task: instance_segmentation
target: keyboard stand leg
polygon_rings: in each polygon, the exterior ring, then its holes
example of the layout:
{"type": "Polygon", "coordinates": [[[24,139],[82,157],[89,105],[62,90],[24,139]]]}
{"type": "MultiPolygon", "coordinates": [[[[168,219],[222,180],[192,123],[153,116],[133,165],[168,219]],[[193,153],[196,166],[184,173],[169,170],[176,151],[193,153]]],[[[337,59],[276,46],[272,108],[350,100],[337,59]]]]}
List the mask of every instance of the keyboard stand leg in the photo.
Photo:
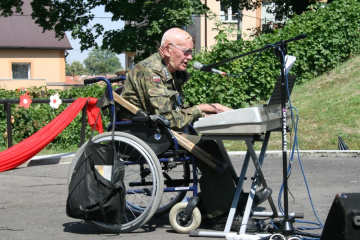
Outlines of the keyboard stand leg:
{"type": "MultiPolygon", "coordinates": [[[[262,172],[261,167],[263,163],[265,156],[266,151],[271,132],[267,132],[265,135],[264,142],[263,140],[262,148],[260,152],[259,159],[258,159],[253,146],[253,142],[248,140],[245,140],[245,141],[247,145],[249,154],[250,154],[254,164],[255,168],[254,178],[249,194],[248,200],[246,205],[242,223],[240,230],[239,229],[239,234],[245,234],[247,225],[251,211],[254,197],[256,192],[256,187],[261,185],[265,188],[269,187],[268,186],[266,182],[265,178],[262,172]]],[[[277,214],[277,210],[273,201],[272,197],[270,195],[269,202],[273,213],[272,215],[276,216],[277,214]]]]}
{"type": "MultiPolygon", "coordinates": [[[[268,187],[264,176],[262,172],[261,167],[263,164],[265,156],[267,149],[268,144],[271,132],[269,131],[270,132],[266,132],[262,147],[259,157],[259,160],[257,161],[253,158],[254,163],[255,167],[258,166],[258,167],[254,174],[254,176],[255,180],[258,175],[260,179],[260,181],[261,182],[257,184],[260,186],[260,183],[263,185],[263,187],[268,187]],[[260,170],[260,175],[258,174],[259,172],[260,170]],[[259,171],[258,169],[259,167],[259,171]]],[[[274,203],[272,196],[270,196],[270,198],[268,200],[271,208],[276,217],[277,214],[277,210],[274,203]]],[[[256,158],[255,150],[254,152],[253,149],[250,152],[250,154],[255,156],[256,158]]]]}
{"type": "MultiPolygon", "coordinates": [[[[261,166],[263,162],[265,155],[270,135],[270,132],[266,132],[265,137],[260,154],[258,159],[255,152],[253,145],[253,139],[244,136],[242,139],[246,142],[248,148],[243,164],[240,175],[238,179],[236,189],[227,220],[225,228],[223,232],[206,231],[202,231],[196,230],[190,231],[190,236],[218,237],[226,237],[226,235],[230,233],[231,227],[236,211],[237,206],[240,199],[241,191],[243,187],[244,181],[251,157],[255,166],[256,170],[254,176],[255,176],[254,180],[252,184],[244,214],[241,228],[237,234],[245,234],[247,222],[248,222],[257,185],[261,185],[261,184],[265,187],[267,187],[266,181],[261,169],[261,166]]],[[[269,200],[273,213],[267,213],[266,216],[270,215],[275,216],[278,214],[271,196],[270,196],[269,200]]],[[[261,238],[263,237],[268,238],[269,234],[256,234],[261,238]]],[[[220,140],[218,140],[218,144],[221,149],[225,149],[222,143],[219,145],[220,140]]],[[[236,175],[236,172],[232,164],[228,166],[231,166],[236,175]]]]}
{"type": "MultiPolygon", "coordinates": [[[[252,183],[248,199],[243,217],[242,225],[237,235],[246,234],[246,228],[249,218],[251,211],[252,205],[256,190],[257,185],[263,185],[263,187],[268,187],[265,178],[261,169],[265,156],[270,135],[271,131],[265,133],[265,136],[260,153],[258,158],[255,152],[253,145],[254,139],[246,136],[242,136],[241,140],[245,141],[248,149],[244,160],[240,175],[238,179],[236,189],[224,231],[202,231],[196,230],[190,231],[190,236],[194,236],[213,237],[223,238],[230,234],[231,226],[236,212],[236,208],[238,204],[240,197],[241,191],[243,187],[244,181],[251,157],[256,169],[254,175],[254,180],[252,183]]],[[[253,212],[254,216],[265,217],[283,217],[278,212],[275,206],[272,196],[268,199],[272,212],[253,212]]],[[[302,218],[305,216],[301,213],[289,213],[289,216],[293,217],[302,218]]],[[[255,234],[262,239],[269,239],[270,234],[255,234]]],[[[221,141],[222,148],[219,144],[221,150],[221,148],[225,149],[221,141]]],[[[214,138],[220,142],[219,138],[214,138]]],[[[235,168],[234,170],[235,174],[236,174],[235,168]]],[[[232,164],[228,166],[232,166],[232,164]]]]}
{"type": "Polygon", "coordinates": [[[226,225],[224,231],[226,233],[230,232],[232,223],[235,215],[237,206],[240,198],[241,192],[246,174],[248,168],[250,157],[250,153],[248,152],[247,151],[240,175],[238,179],[238,181],[236,189],[232,203],[230,211],[228,217],[226,225]]]}
{"type": "Polygon", "coordinates": [[[224,238],[230,232],[233,219],[235,215],[237,205],[240,198],[240,196],[244,181],[248,167],[250,160],[250,155],[249,150],[246,154],[245,159],[243,163],[242,169],[238,181],[234,196],[230,210],[227,220],[225,228],[223,232],[206,231],[202,231],[196,230],[190,231],[190,236],[194,236],[213,237],[220,237],[224,238]]]}

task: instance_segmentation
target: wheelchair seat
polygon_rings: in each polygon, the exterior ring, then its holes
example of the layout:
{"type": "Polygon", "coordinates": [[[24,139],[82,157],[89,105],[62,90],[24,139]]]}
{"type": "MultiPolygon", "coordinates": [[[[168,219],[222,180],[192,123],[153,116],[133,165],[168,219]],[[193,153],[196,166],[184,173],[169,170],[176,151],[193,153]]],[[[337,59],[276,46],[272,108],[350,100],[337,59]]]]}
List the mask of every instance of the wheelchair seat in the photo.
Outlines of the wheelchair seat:
{"type": "Polygon", "coordinates": [[[121,122],[117,122],[116,131],[120,131],[134,135],[142,140],[154,151],[157,156],[163,153],[168,150],[173,143],[173,139],[166,133],[166,129],[162,129],[158,127],[151,126],[151,122],[141,122],[127,121],[122,124],[121,122]]]}
{"type": "MultiPolygon", "coordinates": [[[[117,121],[116,126],[116,131],[120,131],[134,135],[142,140],[154,151],[157,156],[167,151],[173,143],[173,140],[166,127],[156,123],[148,117],[137,117],[129,120],[130,121],[125,121],[121,120],[121,118],[117,121]]],[[[123,89],[123,86],[121,86],[113,91],[120,95],[123,89]]],[[[116,102],[116,108],[119,113],[123,108],[116,102]]],[[[117,117],[121,117],[121,114],[117,114],[117,117]]]]}

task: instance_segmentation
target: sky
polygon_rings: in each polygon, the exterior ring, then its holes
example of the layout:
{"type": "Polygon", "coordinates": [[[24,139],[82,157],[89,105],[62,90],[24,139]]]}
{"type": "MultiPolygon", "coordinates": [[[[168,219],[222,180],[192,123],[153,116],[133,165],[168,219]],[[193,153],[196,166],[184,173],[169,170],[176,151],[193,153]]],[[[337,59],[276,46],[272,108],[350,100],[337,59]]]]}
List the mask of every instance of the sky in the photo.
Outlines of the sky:
{"type": "MultiPolygon", "coordinates": [[[[104,8],[103,7],[99,7],[93,10],[94,15],[95,13],[95,17],[92,23],[95,24],[95,23],[99,23],[103,25],[106,31],[107,30],[116,29],[120,29],[124,27],[124,23],[123,21],[119,22],[112,22],[111,19],[112,14],[104,12],[104,8]]],[[[70,50],[66,51],[70,54],[65,58],[67,59],[67,63],[70,64],[74,61],[80,61],[82,64],[85,58],[87,58],[89,53],[91,49],[81,52],[79,39],[72,39],[71,34],[71,32],[66,32],[67,36],[70,42],[73,49],[74,50],[70,50]]],[[[123,68],[125,67],[125,55],[123,54],[119,54],[121,55],[117,55],[120,61],[123,68]]],[[[97,42],[99,46],[101,46],[102,40],[102,38],[98,38],[96,42],[97,42]]]]}

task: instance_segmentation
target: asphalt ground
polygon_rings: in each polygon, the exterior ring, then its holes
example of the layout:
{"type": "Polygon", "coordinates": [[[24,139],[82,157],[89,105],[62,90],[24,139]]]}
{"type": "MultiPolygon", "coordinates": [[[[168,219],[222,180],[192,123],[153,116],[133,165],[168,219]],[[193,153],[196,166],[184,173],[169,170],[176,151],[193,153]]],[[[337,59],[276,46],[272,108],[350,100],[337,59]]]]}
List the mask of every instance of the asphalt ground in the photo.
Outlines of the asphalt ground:
{"type": "MultiPolygon", "coordinates": [[[[16,169],[0,173],[0,239],[36,239],[40,240],[51,239],[147,239],[209,239],[205,237],[193,237],[186,234],[178,234],[171,228],[167,216],[151,219],[147,224],[131,233],[123,234],[110,234],[101,232],[82,221],[67,217],[65,211],[67,192],[67,178],[70,164],[73,154],[63,154],[54,156],[39,156],[34,158],[16,169]]],[[[318,218],[324,224],[332,204],[337,193],[360,193],[360,177],[359,172],[360,166],[359,151],[307,151],[300,153],[300,161],[296,158],[294,159],[290,176],[288,181],[289,189],[289,212],[304,213],[304,218],[299,220],[310,222],[318,222],[318,218]],[[308,192],[304,178],[308,185],[308,192]],[[315,211],[313,211],[311,200],[315,211]]],[[[268,184],[273,190],[273,198],[276,205],[282,181],[282,156],[277,152],[268,152],[262,168],[268,184]]],[[[239,173],[243,160],[243,152],[232,152],[230,156],[235,167],[239,173]]],[[[209,220],[203,219],[199,231],[211,231],[211,226],[209,220]]],[[[304,227],[315,227],[317,225],[295,222],[293,228],[304,227]]],[[[269,205],[267,202],[256,208],[257,211],[269,211],[269,205]]],[[[321,235],[323,229],[304,230],[305,233],[321,235]]],[[[250,179],[254,172],[254,168],[250,165],[247,176],[250,179]]],[[[250,180],[247,180],[244,187],[245,191],[250,185],[250,180]]]]}

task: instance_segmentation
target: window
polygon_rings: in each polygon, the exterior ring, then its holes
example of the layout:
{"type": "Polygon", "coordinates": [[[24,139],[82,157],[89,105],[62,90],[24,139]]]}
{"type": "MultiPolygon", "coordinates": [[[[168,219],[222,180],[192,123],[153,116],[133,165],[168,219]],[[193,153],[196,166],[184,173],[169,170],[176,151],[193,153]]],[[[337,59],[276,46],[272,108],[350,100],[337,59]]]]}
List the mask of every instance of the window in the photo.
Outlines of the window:
{"type": "Polygon", "coordinates": [[[128,64],[127,68],[132,69],[134,67],[133,58],[134,57],[128,56],[128,63],[126,64],[128,64]]]}
{"type": "Polygon", "coordinates": [[[221,11],[220,13],[221,17],[221,21],[224,22],[234,22],[238,21],[238,10],[234,10],[234,12],[231,7],[228,8],[224,8],[222,4],[221,7],[221,11]]]}
{"type": "Polygon", "coordinates": [[[274,7],[274,3],[272,2],[264,2],[263,0],[261,10],[262,25],[266,27],[264,28],[269,27],[265,25],[270,25],[274,23],[275,21],[275,19],[274,14],[270,13],[267,12],[268,9],[273,9],[274,7]]]}
{"type": "Polygon", "coordinates": [[[12,78],[15,79],[29,79],[30,77],[30,63],[12,63],[12,78]]]}

